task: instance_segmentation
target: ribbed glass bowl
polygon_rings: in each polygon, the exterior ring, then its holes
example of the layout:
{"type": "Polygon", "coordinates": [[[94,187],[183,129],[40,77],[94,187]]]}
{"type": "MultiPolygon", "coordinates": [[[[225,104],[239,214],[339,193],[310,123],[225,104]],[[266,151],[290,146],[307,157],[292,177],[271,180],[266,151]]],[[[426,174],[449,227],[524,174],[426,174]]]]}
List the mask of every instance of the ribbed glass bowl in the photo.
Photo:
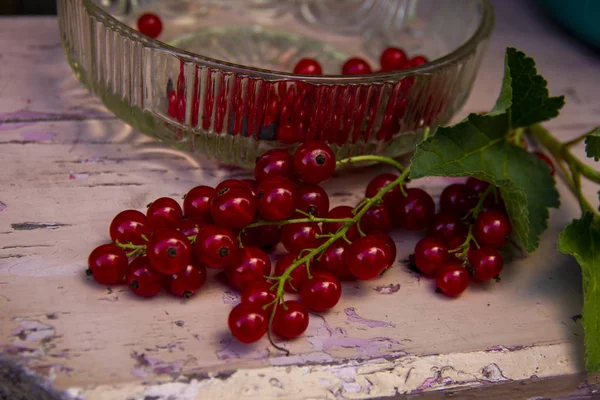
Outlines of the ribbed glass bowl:
{"type": "Polygon", "coordinates": [[[58,0],[60,34],[68,60],[79,79],[117,116],[137,129],[177,149],[204,154],[230,164],[251,166],[258,155],[270,148],[290,146],[312,139],[324,140],[330,143],[339,157],[362,154],[379,154],[394,157],[412,151],[426,129],[447,123],[464,103],[470,91],[493,27],[494,17],[489,0],[58,0]],[[363,56],[377,71],[381,50],[393,45],[405,49],[410,55],[423,54],[433,61],[422,66],[401,71],[358,76],[340,76],[341,66],[348,57],[363,56]],[[136,32],[137,17],[145,11],[156,13],[162,20],[164,28],[157,41],[136,32]],[[324,76],[304,76],[290,73],[298,59],[311,56],[323,64],[324,76]],[[177,93],[177,107],[169,109],[169,94],[177,93]]]}

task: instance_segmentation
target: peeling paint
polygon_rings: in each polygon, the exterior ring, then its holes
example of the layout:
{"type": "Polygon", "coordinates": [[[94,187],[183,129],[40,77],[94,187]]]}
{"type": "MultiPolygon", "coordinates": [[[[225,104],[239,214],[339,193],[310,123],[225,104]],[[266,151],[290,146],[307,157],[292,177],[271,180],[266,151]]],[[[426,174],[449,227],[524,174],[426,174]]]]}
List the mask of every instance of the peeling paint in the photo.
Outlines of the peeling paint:
{"type": "Polygon", "coordinates": [[[89,173],[76,173],[72,171],[69,171],[69,179],[71,180],[80,179],[84,179],[89,177],[89,173]]]}
{"type": "Polygon", "coordinates": [[[260,341],[252,344],[246,344],[242,343],[230,336],[220,341],[221,347],[216,353],[217,358],[221,360],[240,359],[248,359],[259,360],[267,358],[270,354],[269,349],[269,344],[264,341],[260,341]]]}
{"type": "Polygon", "coordinates": [[[398,292],[401,286],[400,284],[390,284],[388,285],[378,286],[373,289],[378,292],[380,294],[392,294],[398,292]]]}
{"type": "Polygon", "coordinates": [[[346,315],[349,322],[354,322],[368,326],[369,328],[386,327],[395,327],[396,325],[392,323],[383,321],[374,320],[366,319],[358,315],[354,307],[350,307],[343,310],[346,315]]]}
{"type": "Polygon", "coordinates": [[[239,293],[227,290],[223,292],[222,297],[222,302],[225,304],[229,304],[234,306],[239,304],[240,302],[240,297],[239,293]]]}
{"type": "Polygon", "coordinates": [[[28,141],[34,141],[39,142],[50,141],[54,138],[54,134],[50,132],[44,131],[28,131],[24,132],[21,132],[20,135],[23,140],[28,141]]]}
{"type": "Polygon", "coordinates": [[[0,202],[0,212],[6,209],[7,207],[7,205],[1,201],[0,202]]]}
{"type": "Polygon", "coordinates": [[[80,163],[83,164],[87,164],[98,163],[103,162],[105,158],[103,157],[97,156],[93,156],[89,158],[84,160],[81,160],[80,163]]]}
{"type": "Polygon", "coordinates": [[[286,356],[273,358],[269,360],[270,364],[274,366],[295,365],[301,365],[315,363],[324,363],[331,362],[334,360],[332,356],[324,352],[314,352],[312,353],[286,356]]]}

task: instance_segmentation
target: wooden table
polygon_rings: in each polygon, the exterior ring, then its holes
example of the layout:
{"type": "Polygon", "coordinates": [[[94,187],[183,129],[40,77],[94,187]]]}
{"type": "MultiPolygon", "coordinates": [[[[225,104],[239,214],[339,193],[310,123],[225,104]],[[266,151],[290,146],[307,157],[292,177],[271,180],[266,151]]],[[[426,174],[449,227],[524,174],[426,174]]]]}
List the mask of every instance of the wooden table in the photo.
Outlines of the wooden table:
{"type": "MultiPolygon", "coordinates": [[[[395,267],[378,280],[345,286],[343,301],[333,311],[314,317],[304,337],[286,344],[292,352],[288,358],[270,348],[266,339],[250,346],[238,345],[228,334],[225,318],[238,296],[213,278],[198,296],[186,302],[163,294],[149,302],[134,297],[123,287],[105,288],[84,277],[87,255],[96,246],[108,240],[108,222],[120,209],[141,208],[158,196],[180,196],[195,184],[214,184],[233,172],[210,161],[171,150],[136,132],[106,112],[102,105],[82,88],[65,62],[54,18],[0,18],[0,188],[0,393],[11,391],[9,398],[55,398],[59,395],[80,399],[231,399],[418,397],[431,398],[452,394],[460,398],[556,396],[598,396],[597,377],[584,375],[581,325],[577,319],[582,304],[579,268],[573,260],[554,251],[558,232],[579,210],[561,182],[562,209],[552,212],[550,227],[537,253],[527,257],[515,254],[500,282],[470,288],[461,298],[451,301],[433,293],[432,283],[408,271],[401,261],[408,256],[418,237],[397,232],[398,261],[395,267]]],[[[497,28],[465,113],[491,108],[502,80],[504,47],[513,45],[534,56],[553,94],[566,93],[568,103],[560,117],[548,125],[565,139],[582,133],[600,122],[600,57],[562,33],[528,1],[497,1],[497,28]]],[[[327,187],[335,203],[355,204],[368,180],[380,170],[373,168],[336,178],[327,187]]],[[[445,181],[431,179],[418,183],[437,193],[445,181]]],[[[575,150],[583,155],[583,145],[575,150]]],[[[586,187],[591,194],[598,188],[586,187]]]]}

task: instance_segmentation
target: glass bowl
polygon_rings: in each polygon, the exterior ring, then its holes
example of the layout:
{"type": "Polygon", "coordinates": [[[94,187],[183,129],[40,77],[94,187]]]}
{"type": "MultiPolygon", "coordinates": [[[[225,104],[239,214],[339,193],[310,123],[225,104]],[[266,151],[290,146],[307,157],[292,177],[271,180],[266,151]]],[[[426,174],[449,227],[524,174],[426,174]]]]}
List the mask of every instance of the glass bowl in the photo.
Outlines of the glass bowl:
{"type": "Polygon", "coordinates": [[[139,130],[177,149],[204,154],[229,164],[252,166],[257,156],[270,148],[290,146],[312,139],[328,141],[338,157],[365,154],[376,154],[395,157],[412,151],[426,129],[447,123],[466,101],[493,28],[494,16],[489,0],[97,0],[58,0],[59,26],[68,61],[78,77],[115,115],[139,130]],[[422,54],[432,61],[420,66],[398,71],[349,76],[340,76],[342,64],[351,56],[364,57],[377,71],[380,52],[390,46],[402,47],[409,55],[422,54]],[[145,12],[153,12],[161,18],[164,29],[156,41],[135,30],[138,17],[145,12]],[[325,76],[290,74],[296,62],[302,57],[313,57],[322,64],[325,76]]]}

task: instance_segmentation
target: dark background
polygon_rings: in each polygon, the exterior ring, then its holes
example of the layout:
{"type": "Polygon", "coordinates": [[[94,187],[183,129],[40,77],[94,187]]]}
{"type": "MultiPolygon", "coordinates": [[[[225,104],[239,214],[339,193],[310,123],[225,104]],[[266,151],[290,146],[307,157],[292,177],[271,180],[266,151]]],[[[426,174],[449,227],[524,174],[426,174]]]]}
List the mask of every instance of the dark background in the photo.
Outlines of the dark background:
{"type": "Polygon", "coordinates": [[[56,14],[56,0],[0,0],[0,15],[29,14],[56,14]]]}

